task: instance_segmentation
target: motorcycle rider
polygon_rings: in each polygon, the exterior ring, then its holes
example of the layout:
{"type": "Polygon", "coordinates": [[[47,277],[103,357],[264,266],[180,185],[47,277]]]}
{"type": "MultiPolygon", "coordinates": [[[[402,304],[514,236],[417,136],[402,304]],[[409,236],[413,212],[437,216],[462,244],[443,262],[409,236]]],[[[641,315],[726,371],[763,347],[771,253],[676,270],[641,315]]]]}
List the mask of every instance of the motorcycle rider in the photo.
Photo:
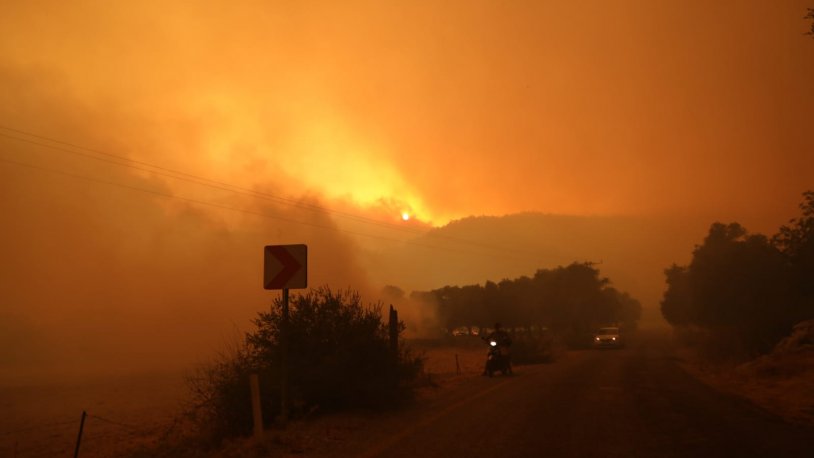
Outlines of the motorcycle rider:
{"type": "MultiPolygon", "coordinates": [[[[508,369],[508,373],[512,375],[511,360],[510,347],[512,343],[512,340],[510,336],[506,331],[502,329],[501,323],[497,322],[494,326],[494,330],[487,336],[482,338],[487,342],[494,341],[496,342],[502,358],[505,358],[508,369]]],[[[484,371],[482,375],[488,375],[487,369],[485,365],[484,371]]],[[[486,364],[488,365],[488,359],[486,364]]]]}

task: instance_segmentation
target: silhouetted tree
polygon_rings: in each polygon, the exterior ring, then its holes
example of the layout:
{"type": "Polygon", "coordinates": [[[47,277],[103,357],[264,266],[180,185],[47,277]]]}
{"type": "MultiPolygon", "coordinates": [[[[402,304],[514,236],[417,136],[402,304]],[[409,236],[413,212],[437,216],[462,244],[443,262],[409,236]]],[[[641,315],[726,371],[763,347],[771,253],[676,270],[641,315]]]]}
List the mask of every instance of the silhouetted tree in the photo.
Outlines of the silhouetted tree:
{"type": "Polygon", "coordinates": [[[633,327],[641,312],[641,305],[632,297],[609,286],[609,280],[599,277],[599,271],[589,264],[576,263],[569,266],[538,270],[533,277],[522,276],[513,280],[505,279],[497,283],[487,281],[484,286],[472,285],[460,287],[446,286],[431,292],[434,296],[443,325],[450,329],[460,326],[490,327],[497,321],[509,327],[547,326],[558,333],[584,337],[597,325],[620,322],[633,327]]]}
{"type": "Polygon", "coordinates": [[[603,290],[603,294],[607,296],[606,300],[613,305],[612,313],[613,319],[608,321],[615,321],[619,322],[627,329],[635,329],[641,316],[642,307],[640,302],[625,292],[620,292],[610,286],[603,290]]]}
{"type": "Polygon", "coordinates": [[[501,315],[501,306],[504,302],[503,294],[499,287],[499,285],[491,281],[486,281],[483,292],[484,296],[483,300],[484,312],[480,314],[471,316],[474,318],[476,315],[483,318],[476,323],[482,327],[491,327],[501,315]]]}
{"type": "Polygon", "coordinates": [[[664,318],[673,326],[689,326],[694,322],[694,318],[697,314],[694,310],[694,304],[692,301],[691,289],[688,271],[690,267],[673,264],[671,267],[665,270],[667,288],[661,302],[661,311],[664,318]]]}
{"type": "Polygon", "coordinates": [[[438,290],[433,291],[437,305],[439,318],[443,326],[449,330],[458,327],[471,325],[471,320],[466,317],[472,314],[471,306],[468,314],[467,311],[467,305],[463,299],[461,288],[456,286],[446,286],[438,290]]]}
{"type": "Polygon", "coordinates": [[[800,204],[801,216],[793,219],[788,224],[781,227],[778,233],[772,239],[773,244],[786,256],[790,265],[792,285],[796,294],[796,311],[798,321],[814,317],[814,191],[808,191],[803,194],[805,200],[800,204]]]}
{"type": "Polygon", "coordinates": [[[814,36],[814,8],[808,8],[808,12],[806,16],[803,18],[812,20],[812,23],[809,32],[807,32],[808,35],[812,35],[813,38],[814,36]]]}
{"type": "Polygon", "coordinates": [[[695,247],[691,263],[687,266],[674,265],[665,271],[668,286],[661,303],[662,314],[672,325],[687,328],[694,326],[707,331],[712,343],[729,356],[754,355],[769,351],[798,321],[814,318],[814,192],[804,192],[804,201],[801,205],[802,217],[793,219],[770,240],[762,234],[750,234],[739,224],[713,224],[702,245],[695,247]]]}

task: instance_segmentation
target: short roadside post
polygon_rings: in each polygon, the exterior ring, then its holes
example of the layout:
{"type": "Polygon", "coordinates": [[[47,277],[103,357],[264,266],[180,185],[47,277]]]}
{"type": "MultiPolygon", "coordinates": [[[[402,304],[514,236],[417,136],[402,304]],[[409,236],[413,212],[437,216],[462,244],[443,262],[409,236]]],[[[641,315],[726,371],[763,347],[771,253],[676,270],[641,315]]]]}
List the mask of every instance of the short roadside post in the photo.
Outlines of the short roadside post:
{"type": "Polygon", "coordinates": [[[78,458],[80,449],[81,441],[83,433],[84,425],[87,415],[86,411],[83,410],[82,412],[79,430],[74,453],[74,458],[78,458]]]}
{"type": "Polygon", "coordinates": [[[288,328],[289,318],[289,289],[302,289],[307,287],[307,245],[301,244],[294,245],[280,245],[264,246],[264,289],[271,290],[282,290],[282,304],[280,330],[280,347],[281,351],[280,364],[280,374],[281,378],[280,389],[280,399],[281,405],[280,422],[286,423],[288,415],[287,388],[288,376],[288,358],[289,332],[288,328]]]}
{"type": "Polygon", "coordinates": [[[389,308],[389,328],[390,348],[392,352],[396,355],[398,355],[398,313],[396,309],[391,304],[389,308]]]}

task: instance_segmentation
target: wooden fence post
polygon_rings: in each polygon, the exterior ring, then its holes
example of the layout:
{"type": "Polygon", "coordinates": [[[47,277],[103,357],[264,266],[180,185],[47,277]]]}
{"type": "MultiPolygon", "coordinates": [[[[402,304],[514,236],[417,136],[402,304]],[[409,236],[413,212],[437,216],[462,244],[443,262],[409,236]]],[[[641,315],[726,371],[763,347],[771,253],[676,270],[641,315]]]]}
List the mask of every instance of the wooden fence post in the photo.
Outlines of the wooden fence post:
{"type": "Polygon", "coordinates": [[[78,458],[83,431],[85,420],[87,415],[86,411],[83,410],[81,418],[80,426],[76,443],[74,455],[74,458],[78,458]]]}
{"type": "Polygon", "coordinates": [[[390,310],[389,317],[389,327],[390,347],[394,354],[398,355],[398,314],[391,304],[389,310],[390,310]]]}

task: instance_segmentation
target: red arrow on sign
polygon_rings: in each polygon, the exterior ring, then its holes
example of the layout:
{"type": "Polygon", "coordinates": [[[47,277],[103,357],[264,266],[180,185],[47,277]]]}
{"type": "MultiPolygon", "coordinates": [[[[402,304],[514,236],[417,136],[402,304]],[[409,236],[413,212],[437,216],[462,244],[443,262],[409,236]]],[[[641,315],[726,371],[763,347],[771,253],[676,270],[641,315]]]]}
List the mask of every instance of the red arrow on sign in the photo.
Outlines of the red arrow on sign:
{"type": "Polygon", "coordinates": [[[277,246],[265,246],[265,258],[264,289],[274,289],[305,288],[307,280],[306,264],[307,262],[307,245],[277,245],[277,246]]]}

